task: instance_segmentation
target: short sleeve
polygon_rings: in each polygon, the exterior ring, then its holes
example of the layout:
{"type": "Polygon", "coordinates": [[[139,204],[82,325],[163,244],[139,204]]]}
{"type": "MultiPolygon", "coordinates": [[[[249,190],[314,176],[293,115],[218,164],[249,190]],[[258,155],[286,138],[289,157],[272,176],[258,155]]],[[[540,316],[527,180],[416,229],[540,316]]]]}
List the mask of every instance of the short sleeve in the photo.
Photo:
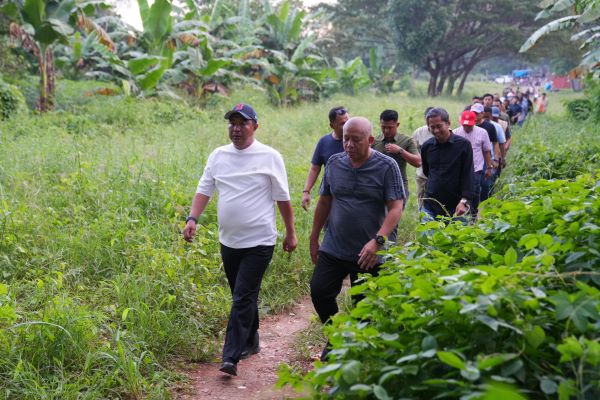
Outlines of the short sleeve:
{"type": "Polygon", "coordinates": [[[210,155],[205,166],[203,173],[199,181],[197,188],[196,193],[205,195],[211,198],[214,193],[216,187],[213,172],[214,162],[216,155],[216,149],[210,155]]]}
{"type": "Polygon", "coordinates": [[[501,144],[506,142],[506,138],[504,132],[504,131],[501,125],[497,124],[498,125],[495,125],[498,141],[501,144]]]}
{"type": "Polygon", "coordinates": [[[329,162],[325,165],[325,169],[322,181],[319,190],[319,195],[322,196],[331,196],[331,189],[330,185],[331,179],[331,172],[333,168],[335,161],[333,162],[329,162]]]}
{"type": "Polygon", "coordinates": [[[412,138],[409,138],[408,140],[407,147],[407,151],[412,154],[418,155],[419,153],[419,152],[416,141],[412,138]]]}
{"type": "Polygon", "coordinates": [[[482,150],[485,152],[490,151],[491,153],[492,149],[492,146],[488,135],[487,132],[482,132],[482,136],[481,134],[482,140],[482,150]]]}
{"type": "Polygon", "coordinates": [[[272,201],[286,201],[290,200],[287,175],[286,172],[285,165],[281,156],[278,152],[274,151],[272,161],[272,169],[270,179],[271,179],[272,195],[272,201]]]}
{"type": "Polygon", "coordinates": [[[311,163],[314,165],[323,166],[321,165],[325,164],[325,160],[323,160],[321,154],[323,150],[323,141],[321,138],[318,142],[313,154],[311,163]]]}
{"type": "Polygon", "coordinates": [[[400,170],[396,162],[392,162],[388,164],[388,168],[386,173],[384,176],[384,189],[385,201],[396,200],[405,200],[406,198],[404,191],[400,170]]]}

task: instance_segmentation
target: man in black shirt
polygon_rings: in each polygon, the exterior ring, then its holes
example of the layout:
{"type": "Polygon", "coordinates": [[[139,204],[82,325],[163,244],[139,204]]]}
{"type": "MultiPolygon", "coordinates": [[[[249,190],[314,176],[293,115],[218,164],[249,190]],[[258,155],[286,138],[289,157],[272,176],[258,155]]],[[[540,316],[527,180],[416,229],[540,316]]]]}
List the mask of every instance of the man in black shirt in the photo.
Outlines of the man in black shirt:
{"type": "Polygon", "coordinates": [[[469,211],[470,202],[473,198],[473,183],[474,175],[472,146],[468,140],[453,134],[450,128],[450,120],[447,110],[440,108],[434,108],[427,113],[426,119],[430,132],[435,136],[423,144],[421,151],[423,173],[428,178],[425,193],[425,197],[421,211],[425,213],[425,220],[439,216],[462,217],[469,211]]]}

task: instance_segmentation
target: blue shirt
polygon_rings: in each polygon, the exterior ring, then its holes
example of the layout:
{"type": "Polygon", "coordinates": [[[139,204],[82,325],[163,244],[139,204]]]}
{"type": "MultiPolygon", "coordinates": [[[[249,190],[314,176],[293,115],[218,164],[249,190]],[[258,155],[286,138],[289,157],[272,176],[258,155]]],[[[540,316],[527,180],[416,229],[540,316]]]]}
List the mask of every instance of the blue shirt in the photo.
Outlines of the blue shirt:
{"type": "Polygon", "coordinates": [[[381,227],[387,214],[387,202],[391,200],[405,200],[400,170],[395,160],[373,149],[371,155],[367,161],[358,168],[353,168],[349,157],[345,152],[331,156],[326,166],[322,185],[320,191],[320,196],[332,196],[331,209],[329,215],[328,226],[320,250],[337,258],[352,262],[357,262],[359,253],[366,243],[375,237],[377,232],[381,227]]]}
{"type": "Polygon", "coordinates": [[[318,142],[312,157],[312,164],[315,165],[322,166],[326,164],[330,157],[334,154],[340,153],[344,151],[343,147],[343,143],[342,139],[336,140],[331,133],[329,133],[321,138],[318,142]]]}

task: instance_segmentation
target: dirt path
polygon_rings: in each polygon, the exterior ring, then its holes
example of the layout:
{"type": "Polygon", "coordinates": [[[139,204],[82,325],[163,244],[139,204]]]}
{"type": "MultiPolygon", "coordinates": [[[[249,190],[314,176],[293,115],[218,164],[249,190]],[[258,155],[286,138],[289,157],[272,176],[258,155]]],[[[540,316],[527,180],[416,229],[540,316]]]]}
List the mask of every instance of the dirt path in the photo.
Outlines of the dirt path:
{"type": "Polygon", "coordinates": [[[202,363],[190,376],[193,389],[191,393],[179,398],[189,400],[219,399],[228,400],[279,399],[295,395],[290,388],[282,390],[274,388],[277,378],[277,370],[280,363],[292,361],[295,356],[294,344],[298,334],[308,327],[313,308],[309,297],[305,297],[288,312],[278,315],[272,315],[261,318],[259,331],[261,352],[239,362],[238,367],[238,376],[232,377],[218,371],[219,363],[202,363]]]}

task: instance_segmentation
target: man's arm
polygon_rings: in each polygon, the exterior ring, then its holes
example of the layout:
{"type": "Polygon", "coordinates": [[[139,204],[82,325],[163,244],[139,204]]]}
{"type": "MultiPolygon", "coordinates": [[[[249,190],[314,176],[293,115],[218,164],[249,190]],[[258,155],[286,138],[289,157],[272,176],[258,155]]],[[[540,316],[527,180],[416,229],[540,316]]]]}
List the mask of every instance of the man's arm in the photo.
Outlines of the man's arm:
{"type": "MultiPolygon", "coordinates": [[[[388,213],[385,218],[382,225],[376,234],[387,237],[397,225],[402,215],[403,209],[403,204],[404,200],[400,199],[401,200],[389,200],[386,204],[388,209],[388,213]]],[[[358,264],[363,269],[368,270],[372,268],[377,264],[378,258],[376,253],[380,249],[374,238],[373,238],[364,245],[359,254],[358,264]]]]}
{"type": "Polygon", "coordinates": [[[303,189],[302,202],[302,206],[304,210],[307,210],[310,203],[311,195],[310,193],[320,173],[321,166],[316,164],[311,164],[305,184],[303,189]]]}
{"type": "Polygon", "coordinates": [[[293,252],[297,245],[297,240],[295,232],[294,223],[294,216],[291,201],[287,201],[277,201],[277,205],[280,213],[285,225],[286,233],[284,237],[283,244],[283,250],[289,252],[293,252]]]}
{"type": "Polygon", "coordinates": [[[493,165],[492,159],[491,156],[491,151],[484,151],[483,153],[485,164],[485,168],[484,172],[486,177],[490,177],[492,173],[493,165]]]}
{"type": "Polygon", "coordinates": [[[418,153],[414,154],[409,151],[404,149],[396,144],[387,144],[385,147],[387,152],[393,154],[398,154],[404,159],[412,166],[417,168],[421,166],[421,157],[418,153]]]}
{"type": "Polygon", "coordinates": [[[331,210],[332,196],[321,195],[317,203],[314,215],[312,229],[309,240],[310,244],[310,253],[313,263],[316,264],[319,250],[319,240],[320,234],[329,216],[330,210],[331,210]]]}
{"type": "MultiPolygon", "coordinates": [[[[205,209],[211,197],[200,193],[196,193],[193,199],[192,204],[191,210],[189,216],[195,218],[197,221],[205,209]]],[[[189,242],[192,242],[196,232],[196,222],[190,218],[187,222],[185,227],[182,232],[184,239],[189,242]]]]}

